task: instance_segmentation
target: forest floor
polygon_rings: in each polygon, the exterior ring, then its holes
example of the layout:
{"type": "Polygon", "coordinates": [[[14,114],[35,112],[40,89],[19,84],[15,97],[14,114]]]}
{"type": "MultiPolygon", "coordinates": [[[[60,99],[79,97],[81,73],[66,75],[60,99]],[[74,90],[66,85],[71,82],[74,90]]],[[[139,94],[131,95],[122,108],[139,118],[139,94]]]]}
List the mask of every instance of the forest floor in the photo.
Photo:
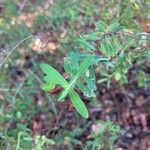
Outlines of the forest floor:
{"type": "MultiPolygon", "coordinates": [[[[0,0],[0,26],[2,26],[2,20],[4,20],[7,25],[3,28],[7,33],[2,39],[0,45],[1,55],[0,59],[2,63],[5,57],[6,58],[5,54],[2,54],[4,50],[10,52],[14,46],[22,37],[35,36],[34,40],[30,40],[30,37],[25,43],[21,43],[10,55],[4,63],[0,71],[0,85],[1,83],[0,93],[0,149],[4,149],[7,147],[5,143],[17,143],[18,133],[22,131],[29,134],[32,138],[35,135],[43,135],[59,143],[56,147],[59,150],[68,150],[72,149],[77,150],[81,150],[83,143],[89,140],[93,141],[90,136],[101,124],[97,121],[111,121],[120,126],[122,131],[115,142],[116,150],[150,150],[150,87],[148,86],[139,87],[138,83],[135,79],[135,70],[141,70],[147,74],[150,74],[150,64],[148,60],[144,60],[134,64],[128,69],[128,83],[122,85],[118,81],[112,80],[109,90],[104,83],[100,84],[97,84],[96,102],[92,102],[86,101],[86,105],[89,111],[90,117],[86,120],[80,119],[68,98],[65,102],[60,103],[55,100],[55,96],[52,96],[47,93],[45,94],[41,89],[41,74],[38,67],[40,62],[48,62],[58,69],[61,74],[65,74],[63,70],[60,66],[66,54],[72,47],[72,38],[93,29],[93,23],[103,17],[103,15],[99,16],[93,9],[98,10],[97,1],[89,1],[89,3],[82,0],[81,4],[81,8],[90,7],[85,11],[79,10],[81,16],[77,17],[71,2],[66,3],[66,6],[54,5],[54,0],[45,0],[42,4],[41,8],[41,1],[35,0],[25,1],[13,1],[5,5],[0,0]],[[67,16],[62,16],[67,13],[64,9],[70,7],[70,13],[74,13],[71,19],[67,16]],[[67,137],[71,137],[75,141],[67,141],[67,137]],[[54,8],[51,11],[52,15],[49,15],[49,8],[54,8]],[[13,16],[12,12],[22,12],[13,16]],[[83,22],[78,21],[82,15],[83,22]],[[17,5],[16,9],[12,10],[10,9],[17,5]],[[3,137],[5,137],[8,141],[4,142],[3,137]],[[7,13],[4,16],[5,8],[7,13]],[[62,18],[58,18],[61,13],[62,18]],[[51,18],[50,22],[46,20],[51,18]],[[60,7],[61,11],[57,12],[60,7]],[[43,20],[43,16],[47,16],[43,20]],[[91,4],[93,8],[90,8],[91,4]]],[[[105,0],[104,0],[102,5],[106,5],[105,8],[111,7],[111,12],[106,12],[102,9],[102,13],[107,16],[106,22],[110,16],[107,13],[114,15],[116,11],[114,7],[115,3],[106,4],[105,0]]],[[[150,28],[150,20],[144,18],[138,25],[149,34],[150,28]]],[[[136,11],[132,14],[133,16],[127,21],[131,21],[136,13],[136,11]]],[[[84,101],[85,97],[80,93],[81,97],[84,101]]],[[[124,4],[119,1],[119,7],[124,4]]],[[[49,150],[55,149],[52,145],[49,150]]],[[[97,80],[101,79],[97,74],[97,80]]],[[[106,141],[103,143],[107,145],[106,141]]],[[[107,134],[105,135],[107,139],[107,134]]]]}

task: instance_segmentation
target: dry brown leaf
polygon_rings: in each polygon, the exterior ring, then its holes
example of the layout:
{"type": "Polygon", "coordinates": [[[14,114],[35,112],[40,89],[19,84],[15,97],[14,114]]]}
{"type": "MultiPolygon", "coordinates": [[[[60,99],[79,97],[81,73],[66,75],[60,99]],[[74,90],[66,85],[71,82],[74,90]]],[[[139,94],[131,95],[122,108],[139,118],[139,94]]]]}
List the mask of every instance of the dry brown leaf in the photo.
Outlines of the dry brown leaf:
{"type": "Polygon", "coordinates": [[[145,32],[150,33],[150,19],[146,18],[144,19],[143,19],[139,21],[138,21],[140,25],[144,30],[145,32]]]}
{"type": "Polygon", "coordinates": [[[37,131],[41,129],[42,127],[41,123],[36,121],[33,121],[32,127],[34,131],[37,131]]]}
{"type": "Polygon", "coordinates": [[[49,42],[47,46],[49,52],[53,54],[59,46],[57,43],[53,42],[49,42]]]}

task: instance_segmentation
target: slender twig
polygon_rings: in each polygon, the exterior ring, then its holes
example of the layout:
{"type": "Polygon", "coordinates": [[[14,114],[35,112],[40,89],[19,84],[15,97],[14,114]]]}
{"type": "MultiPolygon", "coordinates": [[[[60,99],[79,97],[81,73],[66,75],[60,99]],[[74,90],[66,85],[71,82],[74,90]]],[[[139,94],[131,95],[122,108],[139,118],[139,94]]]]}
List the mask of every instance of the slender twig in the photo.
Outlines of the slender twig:
{"type": "Polygon", "coordinates": [[[17,89],[13,97],[13,102],[14,102],[17,95],[24,84],[25,80],[25,78],[20,84],[17,89]]]}
{"type": "Polygon", "coordinates": [[[17,44],[16,44],[12,50],[10,50],[10,51],[7,55],[2,61],[1,63],[0,61],[0,69],[4,63],[11,53],[21,44],[28,39],[33,37],[33,35],[31,35],[27,37],[22,40],[17,44]]]}
{"type": "Polygon", "coordinates": [[[36,80],[40,83],[41,86],[43,83],[40,79],[34,72],[29,69],[28,68],[28,72],[32,75],[33,75],[36,80]]]}
{"type": "MultiPolygon", "coordinates": [[[[121,34],[126,35],[127,35],[136,39],[137,40],[150,40],[150,38],[146,37],[148,38],[144,39],[137,37],[138,34],[135,35],[131,33],[123,31],[121,34]]],[[[150,34],[146,33],[144,34],[143,32],[142,35],[145,35],[150,36],[150,34]]],[[[118,34],[119,36],[119,33],[115,33],[118,34]]]]}

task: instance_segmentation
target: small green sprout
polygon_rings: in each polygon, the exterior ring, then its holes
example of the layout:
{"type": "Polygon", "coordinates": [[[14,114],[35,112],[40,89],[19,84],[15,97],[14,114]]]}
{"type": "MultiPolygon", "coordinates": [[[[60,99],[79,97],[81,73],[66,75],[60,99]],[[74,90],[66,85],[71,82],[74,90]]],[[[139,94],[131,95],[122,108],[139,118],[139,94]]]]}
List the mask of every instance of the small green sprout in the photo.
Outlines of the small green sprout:
{"type": "Polygon", "coordinates": [[[58,101],[61,101],[65,99],[67,95],[69,95],[71,100],[73,104],[73,105],[80,115],[84,117],[84,118],[88,118],[89,116],[89,115],[88,111],[85,105],[82,100],[81,100],[79,96],[74,89],[75,85],[76,85],[77,81],[85,72],[88,68],[89,66],[93,64],[93,56],[88,56],[81,64],[78,69],[77,71],[70,81],[71,82],[67,82],[62,75],[58,72],[52,67],[45,63],[41,64],[41,67],[42,71],[47,75],[44,78],[44,79],[46,82],[43,86],[42,90],[46,91],[54,89],[55,86],[58,85],[62,87],[63,87],[63,91],[59,94],[58,99],[58,101]]]}

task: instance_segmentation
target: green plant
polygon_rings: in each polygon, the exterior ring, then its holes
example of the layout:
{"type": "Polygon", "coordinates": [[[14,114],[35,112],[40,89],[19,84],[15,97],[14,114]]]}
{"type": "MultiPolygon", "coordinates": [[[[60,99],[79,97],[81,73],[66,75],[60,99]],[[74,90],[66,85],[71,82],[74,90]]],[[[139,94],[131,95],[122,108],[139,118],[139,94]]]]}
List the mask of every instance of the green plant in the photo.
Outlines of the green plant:
{"type": "Polygon", "coordinates": [[[94,124],[93,125],[91,130],[91,134],[89,135],[88,140],[85,145],[83,149],[84,150],[89,150],[87,149],[96,150],[107,150],[105,149],[111,150],[115,149],[114,144],[115,140],[119,137],[118,136],[121,132],[120,126],[110,121],[99,121],[94,124]]]}
{"type": "MultiPolygon", "coordinates": [[[[108,73],[108,71],[102,70],[101,75],[105,77],[97,82],[100,83],[108,81],[107,85],[110,87],[110,83],[113,78],[117,81],[122,79],[127,82],[126,76],[128,69],[133,60],[134,59],[130,57],[136,57],[132,54],[131,56],[129,51],[130,47],[134,45],[137,41],[129,34],[121,30],[124,28],[117,22],[112,23],[109,27],[102,21],[100,21],[95,24],[96,27],[94,32],[91,32],[85,35],[81,36],[74,41],[79,45],[81,49],[86,49],[88,53],[86,54],[80,53],[70,52],[64,60],[64,69],[68,76],[71,82],[68,82],[53,68],[47,64],[41,64],[41,68],[46,75],[44,79],[46,82],[43,87],[43,90],[47,91],[51,91],[57,86],[61,86],[63,90],[57,97],[58,101],[63,101],[68,94],[73,104],[76,109],[84,118],[88,118],[89,114],[84,104],[77,93],[76,94],[75,89],[80,89],[85,96],[92,97],[96,96],[94,92],[96,91],[96,83],[93,65],[101,62],[106,65],[112,68],[110,76],[108,73]],[[100,53],[99,55],[96,55],[95,52],[100,53]],[[112,63],[108,62],[111,58],[112,63]],[[122,35],[124,35],[124,39],[122,39],[122,35]],[[106,57],[101,57],[102,54],[106,57]]],[[[136,59],[141,57],[142,53],[139,53],[136,59]]]]}
{"type": "Polygon", "coordinates": [[[32,137],[25,132],[19,132],[18,135],[18,140],[16,148],[16,150],[24,149],[20,146],[23,145],[21,144],[28,145],[28,149],[29,148],[33,147],[31,145],[32,142],[34,142],[34,148],[31,149],[35,150],[43,150],[44,145],[52,145],[56,143],[52,140],[50,139],[49,139],[45,136],[44,135],[40,136],[41,135],[34,135],[36,136],[32,138],[32,137]]]}
{"type": "MultiPolygon", "coordinates": [[[[84,104],[77,93],[76,93],[74,89],[77,84],[78,84],[78,87],[82,86],[81,84],[77,83],[78,81],[88,69],[91,66],[97,61],[107,61],[107,59],[103,58],[98,58],[100,59],[95,58],[94,60],[94,55],[88,55],[81,64],[81,65],[76,68],[76,70],[72,70],[75,68],[70,68],[70,66],[66,63],[64,63],[66,72],[68,72],[70,75],[71,76],[69,84],[54,68],[53,68],[47,64],[41,64],[41,68],[46,75],[44,78],[44,79],[46,82],[43,86],[43,90],[47,91],[52,90],[58,85],[62,87],[63,89],[61,93],[60,93],[58,97],[58,101],[60,101],[64,100],[67,95],[69,94],[71,100],[73,104],[76,109],[84,118],[88,118],[89,115],[87,110],[84,104]]],[[[86,76],[85,76],[88,81],[90,79],[86,76]]]]}

